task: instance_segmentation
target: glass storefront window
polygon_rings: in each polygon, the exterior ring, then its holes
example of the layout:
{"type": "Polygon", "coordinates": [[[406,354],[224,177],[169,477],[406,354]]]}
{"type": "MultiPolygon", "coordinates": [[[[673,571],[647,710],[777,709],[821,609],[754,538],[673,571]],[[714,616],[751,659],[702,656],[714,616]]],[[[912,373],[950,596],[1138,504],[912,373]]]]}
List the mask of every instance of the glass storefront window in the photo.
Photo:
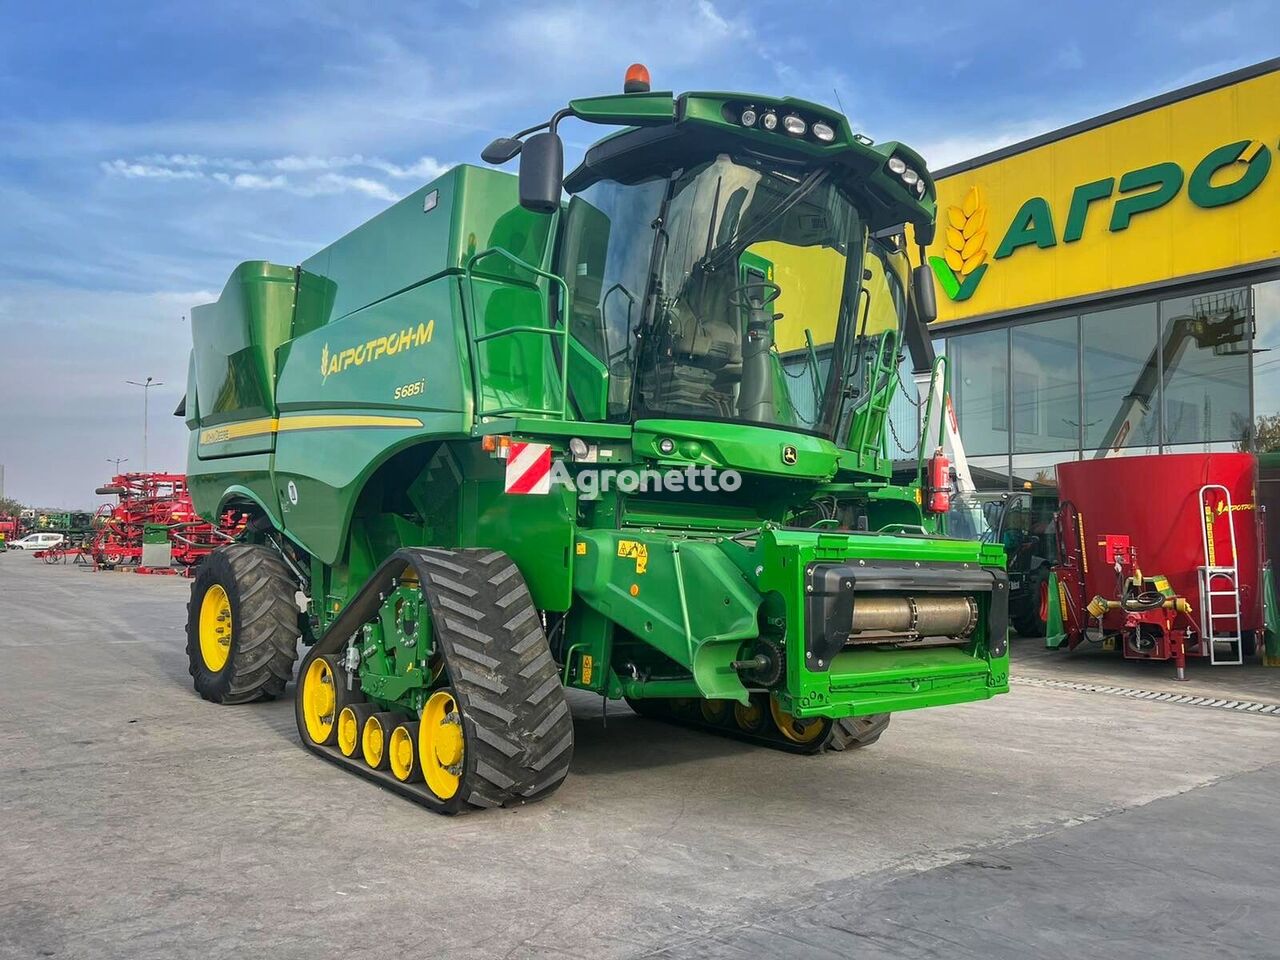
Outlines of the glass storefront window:
{"type": "Polygon", "coordinates": [[[1160,304],[1164,377],[1164,444],[1178,444],[1224,442],[1246,443],[1250,432],[1249,387],[1250,325],[1248,288],[1236,288],[1165,300],[1160,304]]]}
{"type": "Polygon", "coordinates": [[[1073,450],[1047,454],[1015,455],[1012,459],[1011,487],[1015,490],[1050,489],[1057,489],[1056,467],[1058,463],[1076,461],[1079,457],[1078,450],[1073,450]]]}
{"type": "Polygon", "coordinates": [[[1259,467],[1258,503],[1265,508],[1266,540],[1267,555],[1273,558],[1280,557],[1280,279],[1254,285],[1252,290],[1254,323],[1253,386],[1253,404],[1254,424],[1253,447],[1258,455],[1259,467]]]}
{"type": "Polygon", "coordinates": [[[1076,450],[1080,443],[1079,358],[1078,319],[1073,316],[1015,327],[1012,331],[1012,397],[1015,453],[1076,450]]]}
{"type": "Polygon", "coordinates": [[[1140,448],[1131,452],[1159,452],[1159,362],[1156,350],[1157,311],[1155,303],[1145,303],[1086,314],[1081,319],[1084,426],[1084,448],[1090,452],[1105,448],[1140,448]]]}
{"type": "MultiPolygon", "coordinates": [[[[979,491],[992,491],[1007,490],[1009,486],[1009,464],[1007,456],[968,456],[967,461],[975,488],[979,491]]],[[[968,451],[968,443],[965,439],[966,454],[968,451]]],[[[962,431],[962,441],[964,436],[962,431]]]]}
{"type": "Polygon", "coordinates": [[[1254,445],[1258,454],[1280,454],[1280,279],[1253,285],[1254,336],[1253,371],[1254,445]]]}
{"type": "Polygon", "coordinates": [[[974,457],[993,454],[1007,454],[1009,447],[1008,371],[1009,367],[1008,343],[1009,333],[1007,328],[957,337],[948,341],[947,352],[950,359],[952,391],[962,438],[968,455],[974,457]]]}

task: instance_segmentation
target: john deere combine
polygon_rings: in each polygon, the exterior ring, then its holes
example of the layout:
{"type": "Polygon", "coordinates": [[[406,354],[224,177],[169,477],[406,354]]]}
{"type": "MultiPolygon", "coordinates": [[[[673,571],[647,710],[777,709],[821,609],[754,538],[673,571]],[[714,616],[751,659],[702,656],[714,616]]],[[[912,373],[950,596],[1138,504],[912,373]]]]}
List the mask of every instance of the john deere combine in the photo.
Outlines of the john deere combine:
{"type": "Polygon", "coordinates": [[[934,309],[928,275],[907,262],[907,225],[926,243],[934,228],[934,190],[920,157],[899,143],[872,144],[831,109],[798,100],[724,93],[655,94],[634,70],[625,94],[575,100],[547,121],[484,150],[490,165],[520,157],[518,175],[459,165],[295,268],[251,261],[236,269],[217,302],[195,308],[188,393],[181,411],[191,431],[189,486],[203,516],[243,510],[254,518],[241,542],[216,550],[192,583],[187,644],[196,691],[220,704],[282,696],[303,638],[295,707],[301,740],[309,750],[443,812],[524,802],[553,792],[569,771],[574,732],[564,686],[627,701],[641,713],[802,753],[867,744],[881,735],[890,712],[987,698],[1007,690],[1007,594],[1001,548],[941,536],[947,482],[945,461],[919,459],[913,483],[892,484],[886,418],[906,351],[941,398],[944,378],[924,328],[934,309]],[[558,126],[568,119],[624,127],[596,144],[567,178],[558,126]]]}

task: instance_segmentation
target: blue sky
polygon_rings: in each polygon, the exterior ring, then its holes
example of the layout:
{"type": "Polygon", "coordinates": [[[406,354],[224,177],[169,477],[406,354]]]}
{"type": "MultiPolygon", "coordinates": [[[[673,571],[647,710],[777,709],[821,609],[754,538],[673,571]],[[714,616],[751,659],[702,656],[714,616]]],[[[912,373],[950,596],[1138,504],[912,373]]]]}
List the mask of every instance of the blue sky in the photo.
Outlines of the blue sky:
{"type": "MultiPolygon", "coordinates": [[[[294,264],[455,162],[476,162],[483,143],[544,118],[570,97],[620,90],[622,72],[635,59],[650,65],[656,88],[750,90],[841,103],[856,128],[877,139],[900,139],[920,149],[934,168],[1277,54],[1280,8],[1276,2],[1026,3],[879,4],[764,0],[614,3],[537,2],[348,3],[287,0],[252,3],[20,3],[0,0],[0,462],[7,465],[7,494],[44,505],[91,505],[116,456],[142,468],[142,392],[123,381],[155,376],[167,385],[152,391],[150,468],[184,469],[185,429],[170,413],[183,392],[189,333],[184,318],[191,305],[213,298],[236,263],[250,258],[294,264]]],[[[571,163],[590,137],[586,128],[565,125],[571,163]]]]}

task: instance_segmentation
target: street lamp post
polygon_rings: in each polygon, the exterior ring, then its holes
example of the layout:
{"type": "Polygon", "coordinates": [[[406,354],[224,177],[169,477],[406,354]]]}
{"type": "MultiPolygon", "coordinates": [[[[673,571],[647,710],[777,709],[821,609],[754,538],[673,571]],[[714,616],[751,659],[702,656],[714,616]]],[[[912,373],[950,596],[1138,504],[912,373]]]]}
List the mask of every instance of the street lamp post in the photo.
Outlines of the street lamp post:
{"type": "Polygon", "coordinates": [[[128,461],[129,458],[125,457],[121,458],[106,458],[107,462],[112,462],[115,467],[115,475],[120,474],[120,464],[128,461]]]}
{"type": "Polygon", "coordinates": [[[148,471],[148,443],[149,421],[149,391],[151,387],[163,385],[163,381],[156,380],[152,377],[148,376],[145,381],[138,381],[126,380],[127,384],[139,386],[144,389],[144,436],[143,469],[144,473],[148,471]]]}

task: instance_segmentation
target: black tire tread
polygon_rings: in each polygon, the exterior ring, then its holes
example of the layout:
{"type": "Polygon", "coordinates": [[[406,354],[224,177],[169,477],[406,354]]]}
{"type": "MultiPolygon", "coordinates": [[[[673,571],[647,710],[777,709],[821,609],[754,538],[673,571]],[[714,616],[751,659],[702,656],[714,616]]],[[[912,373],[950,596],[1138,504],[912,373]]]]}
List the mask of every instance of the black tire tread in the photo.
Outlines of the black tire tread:
{"type": "Polygon", "coordinates": [[[550,793],[567,777],[573,752],[573,724],[557,668],[528,588],[515,563],[504,552],[485,549],[423,549],[415,551],[428,571],[423,577],[423,588],[463,719],[466,748],[461,795],[473,807],[501,807],[526,802],[550,793]]]}
{"type": "Polygon", "coordinates": [[[268,546],[235,542],[218,548],[202,564],[193,583],[192,598],[188,603],[187,646],[189,669],[198,692],[208,701],[229,705],[281,697],[293,674],[299,636],[298,609],[295,600],[297,586],[282,559],[268,546]],[[203,666],[198,633],[199,611],[193,600],[207,581],[221,582],[232,598],[235,640],[228,665],[215,676],[203,666]]]}
{"type": "Polygon", "coordinates": [[[891,714],[884,713],[850,718],[843,718],[835,722],[824,746],[824,750],[837,752],[869,746],[878,740],[890,723],[891,714]]]}

